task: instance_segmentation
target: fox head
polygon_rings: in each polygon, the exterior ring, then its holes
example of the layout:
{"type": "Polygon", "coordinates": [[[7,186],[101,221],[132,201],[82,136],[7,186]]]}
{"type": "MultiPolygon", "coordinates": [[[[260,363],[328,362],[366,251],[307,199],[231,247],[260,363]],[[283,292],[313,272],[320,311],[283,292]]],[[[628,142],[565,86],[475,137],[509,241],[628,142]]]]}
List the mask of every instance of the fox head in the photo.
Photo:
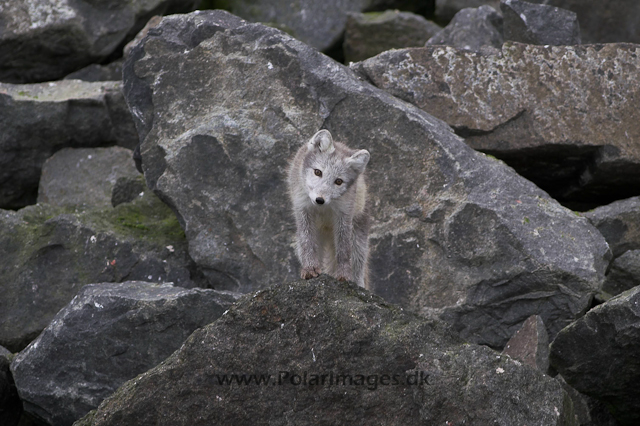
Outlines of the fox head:
{"type": "Polygon", "coordinates": [[[313,203],[318,205],[327,204],[341,197],[355,183],[357,179],[364,171],[371,157],[367,150],[352,150],[341,144],[335,144],[329,130],[320,130],[307,142],[307,154],[304,161],[304,178],[309,197],[313,203]]]}

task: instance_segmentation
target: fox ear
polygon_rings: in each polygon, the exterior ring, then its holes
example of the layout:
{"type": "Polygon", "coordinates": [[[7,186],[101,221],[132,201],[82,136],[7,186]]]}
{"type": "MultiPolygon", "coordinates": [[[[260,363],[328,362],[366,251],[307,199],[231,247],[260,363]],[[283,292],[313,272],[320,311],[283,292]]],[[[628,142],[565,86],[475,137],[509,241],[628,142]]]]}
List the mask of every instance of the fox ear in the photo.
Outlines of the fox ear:
{"type": "Polygon", "coordinates": [[[321,152],[326,153],[332,153],[335,149],[333,140],[331,135],[328,130],[320,130],[309,141],[307,146],[309,151],[317,149],[321,152]]]}
{"type": "Polygon", "coordinates": [[[347,164],[357,172],[360,173],[364,172],[365,168],[369,161],[370,157],[370,153],[366,150],[363,149],[356,152],[350,157],[346,161],[347,164]]]}

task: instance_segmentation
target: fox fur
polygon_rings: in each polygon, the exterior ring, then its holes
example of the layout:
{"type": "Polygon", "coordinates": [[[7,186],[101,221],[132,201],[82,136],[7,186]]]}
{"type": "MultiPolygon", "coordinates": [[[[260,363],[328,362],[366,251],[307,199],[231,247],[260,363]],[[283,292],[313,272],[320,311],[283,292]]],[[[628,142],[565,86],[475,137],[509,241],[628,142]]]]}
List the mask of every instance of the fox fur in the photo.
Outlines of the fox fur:
{"type": "Polygon", "coordinates": [[[368,239],[370,220],[367,203],[367,186],[364,173],[371,155],[366,149],[354,150],[339,142],[334,141],[329,131],[322,129],[300,148],[290,164],[288,175],[288,186],[297,228],[296,239],[296,252],[301,264],[301,278],[308,279],[315,277],[322,273],[326,273],[342,281],[352,281],[363,287],[368,288],[368,258],[369,252],[368,239]]]}

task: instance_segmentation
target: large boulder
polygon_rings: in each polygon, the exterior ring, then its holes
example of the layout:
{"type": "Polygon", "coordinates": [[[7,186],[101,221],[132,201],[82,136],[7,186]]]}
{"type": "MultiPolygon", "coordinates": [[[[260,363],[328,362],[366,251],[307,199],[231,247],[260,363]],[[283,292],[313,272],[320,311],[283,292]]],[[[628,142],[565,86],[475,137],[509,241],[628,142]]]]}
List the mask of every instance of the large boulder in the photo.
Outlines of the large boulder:
{"type": "Polygon", "coordinates": [[[375,424],[423,425],[428,424],[522,424],[571,425],[573,414],[567,396],[553,379],[482,346],[463,344],[438,321],[429,321],[392,305],[353,284],[339,282],[325,275],[312,280],[284,283],[243,298],[217,321],[195,332],[178,351],[157,367],[128,382],[101,404],[97,411],[75,424],[98,426],[132,424],[141,425],[244,424],[294,424],[298,425],[375,424]]]}
{"type": "Polygon", "coordinates": [[[20,351],[47,326],[58,311],[71,301],[83,285],[98,282],[117,282],[132,280],[171,282],[184,287],[193,287],[197,284],[206,285],[199,277],[197,269],[188,255],[185,237],[173,212],[150,191],[146,191],[143,196],[132,202],[100,210],[76,211],[76,207],[58,207],[42,204],[27,207],[17,212],[0,211],[0,307],[0,343],[13,351],[20,351]]]}
{"type": "Polygon", "coordinates": [[[621,42],[640,43],[640,3],[636,0],[528,0],[529,2],[553,6],[572,11],[577,14],[583,43],[617,43],[621,42]]]}
{"type": "Polygon", "coordinates": [[[604,402],[621,425],[637,425],[640,421],[640,391],[638,384],[640,377],[640,313],[640,286],[615,297],[591,310],[583,317],[560,332],[551,346],[551,364],[572,387],[585,394],[604,402]]]}
{"type": "Polygon", "coordinates": [[[237,300],[234,295],[205,289],[186,289],[167,284],[156,284],[144,282],[90,284],[84,287],[73,300],[58,313],[40,336],[18,355],[12,363],[11,368],[19,394],[28,413],[52,426],[69,426],[93,409],[125,382],[159,364],[180,347],[193,331],[214,321],[237,300]]]}
{"type": "Polygon", "coordinates": [[[103,208],[111,205],[112,193],[118,179],[123,178],[135,179],[138,175],[132,156],[133,152],[128,149],[120,147],[108,148],[66,148],[58,152],[48,159],[43,166],[38,192],[38,203],[46,203],[58,206],[77,206],[85,210],[89,208],[103,208]]]}
{"type": "Polygon", "coordinates": [[[43,164],[55,152],[66,147],[93,147],[117,145],[132,149],[139,143],[136,130],[130,113],[122,95],[122,82],[84,82],[76,80],[64,80],[58,82],[22,85],[0,84],[0,160],[0,208],[17,209],[36,202],[39,181],[43,164]]]}
{"type": "Polygon", "coordinates": [[[487,47],[498,48],[502,46],[504,40],[503,35],[503,18],[496,10],[489,6],[484,5],[477,8],[466,8],[458,12],[447,26],[428,40],[425,45],[445,45],[454,46],[464,50],[479,51],[487,49],[487,47]]]}
{"type": "Polygon", "coordinates": [[[441,121],[356,78],[350,70],[276,29],[242,21],[221,11],[168,17],[133,50],[124,68],[126,95],[141,133],[142,164],[148,186],[175,209],[185,229],[192,258],[218,287],[245,292],[299,276],[299,265],[294,252],[295,227],[284,182],[288,160],[319,128],[328,128],[337,140],[369,151],[369,206],[374,218],[370,239],[372,288],[387,299],[419,311],[431,311],[448,319],[468,338],[501,347],[530,315],[540,314],[552,336],[588,308],[592,295],[599,290],[610,254],[603,238],[587,221],[564,208],[501,162],[473,151],[441,121]]]}
{"type": "Polygon", "coordinates": [[[547,45],[575,45],[581,43],[579,24],[576,13],[555,7],[535,4],[520,0],[502,0],[500,6],[504,19],[504,39],[528,44],[547,45]]]}
{"type": "Polygon", "coordinates": [[[427,40],[440,31],[441,27],[419,15],[408,12],[401,12],[397,10],[389,10],[384,12],[356,13],[349,13],[346,25],[345,38],[343,45],[345,62],[360,61],[376,55],[384,51],[396,48],[423,46],[427,40]]]}
{"type": "Polygon", "coordinates": [[[542,46],[508,43],[497,54],[479,54],[449,47],[432,47],[405,49],[387,52],[358,64],[353,67],[375,85],[445,121],[474,148],[502,159],[555,198],[576,209],[583,210],[637,194],[640,187],[640,143],[640,111],[637,107],[640,97],[640,85],[636,76],[640,69],[639,46],[628,44],[569,46],[542,46]]]}
{"type": "Polygon", "coordinates": [[[500,0],[436,0],[435,5],[435,15],[440,22],[450,22],[456,14],[462,10],[468,8],[478,8],[484,5],[491,6],[494,10],[499,10],[500,0]]]}
{"type": "Polygon", "coordinates": [[[195,9],[200,0],[112,0],[105,2],[89,0],[12,0],[3,2],[0,6],[0,81],[14,83],[27,83],[47,81],[60,79],[70,73],[95,62],[99,62],[110,55],[128,39],[132,38],[154,14],[185,12],[195,9]]]}

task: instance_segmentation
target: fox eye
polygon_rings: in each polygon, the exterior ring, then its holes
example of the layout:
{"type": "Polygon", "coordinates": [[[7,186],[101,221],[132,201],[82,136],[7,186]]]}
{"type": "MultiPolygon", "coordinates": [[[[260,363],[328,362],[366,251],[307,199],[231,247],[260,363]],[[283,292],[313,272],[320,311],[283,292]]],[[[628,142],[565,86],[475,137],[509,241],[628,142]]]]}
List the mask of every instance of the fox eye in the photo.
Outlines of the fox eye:
{"type": "Polygon", "coordinates": [[[319,177],[322,177],[322,171],[318,169],[314,169],[314,174],[319,177]]]}
{"type": "Polygon", "coordinates": [[[337,185],[341,185],[343,182],[343,180],[339,178],[335,180],[335,184],[337,185]]]}

